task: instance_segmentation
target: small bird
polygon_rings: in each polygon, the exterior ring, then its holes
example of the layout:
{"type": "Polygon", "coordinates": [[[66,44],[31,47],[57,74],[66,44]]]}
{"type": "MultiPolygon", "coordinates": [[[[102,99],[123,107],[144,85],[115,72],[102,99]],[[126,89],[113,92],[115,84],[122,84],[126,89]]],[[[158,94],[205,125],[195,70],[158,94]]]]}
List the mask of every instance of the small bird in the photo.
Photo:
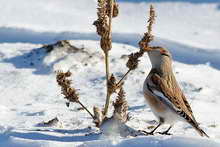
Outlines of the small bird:
{"type": "MultiPolygon", "coordinates": [[[[162,134],[171,135],[168,133],[176,121],[184,121],[191,125],[201,136],[209,137],[199,126],[197,122],[194,117],[192,110],[190,106],[178,84],[173,73],[172,66],[172,58],[171,54],[168,50],[161,47],[151,47],[146,50],[150,59],[152,66],[152,68],[145,81],[143,86],[143,90],[144,96],[149,106],[154,114],[158,119],[159,123],[149,134],[153,134],[155,130],[163,124],[168,124],[171,126],[165,131],[159,133],[162,134]]],[[[148,132],[143,131],[146,133],[148,132]]]]}

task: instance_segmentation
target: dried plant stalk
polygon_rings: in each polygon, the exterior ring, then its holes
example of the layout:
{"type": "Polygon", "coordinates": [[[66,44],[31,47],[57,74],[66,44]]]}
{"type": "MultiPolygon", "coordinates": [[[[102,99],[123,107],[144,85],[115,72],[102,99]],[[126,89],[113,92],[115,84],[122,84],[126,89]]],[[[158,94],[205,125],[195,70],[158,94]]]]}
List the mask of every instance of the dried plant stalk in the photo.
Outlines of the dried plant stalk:
{"type": "Polygon", "coordinates": [[[129,58],[126,65],[128,68],[128,70],[117,84],[116,88],[117,87],[118,87],[128,75],[131,71],[136,69],[138,66],[139,62],[139,58],[142,57],[145,51],[150,48],[149,45],[150,42],[153,41],[152,29],[153,23],[154,25],[156,14],[155,16],[155,11],[152,5],[150,7],[150,15],[148,21],[146,21],[150,24],[147,27],[147,31],[144,35],[140,42],[139,43],[140,50],[138,52],[130,54],[129,57],[129,58]]]}
{"type": "Polygon", "coordinates": [[[104,39],[108,42],[106,43],[109,44],[109,49],[106,53],[105,51],[105,57],[106,73],[106,81],[107,91],[106,100],[104,108],[104,112],[103,113],[105,117],[107,115],[110,102],[111,93],[109,93],[109,89],[108,85],[109,79],[109,72],[110,74],[109,69],[109,56],[108,52],[112,46],[112,37],[111,33],[112,25],[113,9],[113,0],[108,0],[107,4],[108,4],[107,10],[108,10],[109,23],[108,26],[109,26],[108,30],[107,39],[104,39]]]}
{"type": "Polygon", "coordinates": [[[56,79],[59,86],[61,86],[61,91],[64,96],[64,98],[68,100],[70,102],[77,103],[81,105],[89,114],[93,119],[95,119],[94,115],[81,103],[79,99],[79,95],[76,90],[75,88],[71,87],[71,85],[72,81],[68,79],[66,79],[72,75],[73,74],[69,71],[65,72],[59,71],[57,71],[57,74],[56,79]]]}
{"type": "Polygon", "coordinates": [[[117,120],[120,120],[120,122],[125,123],[128,121],[129,117],[127,112],[128,110],[128,104],[125,97],[125,93],[122,87],[121,88],[119,92],[116,100],[113,104],[114,108],[114,112],[113,116],[116,117],[117,120]]]}
{"type": "Polygon", "coordinates": [[[106,90],[107,90],[106,94],[107,92],[106,96],[106,100],[104,108],[104,110],[103,114],[106,116],[107,115],[110,102],[111,93],[109,93],[109,89],[108,85],[109,81],[109,73],[110,75],[109,66],[109,55],[107,51],[105,54],[105,66],[106,70],[105,68],[106,72],[106,90]]]}
{"type": "Polygon", "coordinates": [[[100,45],[104,53],[105,57],[106,82],[107,91],[106,100],[105,106],[103,112],[97,107],[93,107],[94,116],[81,102],[79,95],[75,88],[71,87],[72,81],[68,79],[72,74],[70,71],[66,72],[58,71],[56,77],[58,85],[61,86],[61,90],[64,97],[66,99],[69,101],[67,105],[71,102],[77,103],[81,105],[89,114],[93,118],[93,122],[95,123],[97,127],[101,127],[107,120],[116,119],[122,123],[126,123],[129,119],[128,110],[128,104],[125,97],[125,93],[123,89],[123,82],[130,72],[138,67],[139,58],[143,56],[144,52],[149,48],[153,48],[154,47],[149,47],[149,43],[153,40],[152,30],[152,26],[155,20],[155,12],[153,7],[151,4],[150,11],[150,16],[148,20],[149,25],[147,27],[147,31],[144,36],[139,43],[140,50],[138,52],[130,54],[126,65],[128,68],[128,70],[124,76],[117,83],[113,73],[110,78],[109,63],[109,52],[112,47],[112,18],[117,17],[119,12],[118,5],[116,4],[116,0],[98,0],[98,13],[97,11],[98,19],[93,23],[97,28],[97,34],[101,36],[100,45]],[[117,90],[118,94],[117,98],[114,103],[113,101],[114,111],[112,118],[107,118],[107,115],[110,102],[110,98],[113,93],[116,93],[117,90]],[[118,88],[120,90],[118,93],[118,88]]]}
{"type": "Polygon", "coordinates": [[[100,127],[104,119],[103,113],[102,112],[99,108],[94,106],[93,108],[94,116],[94,121],[93,121],[96,125],[96,127],[100,127]]]}
{"type": "Polygon", "coordinates": [[[149,48],[149,43],[154,40],[152,39],[154,38],[152,34],[152,26],[155,22],[155,18],[156,16],[155,11],[152,5],[150,7],[150,15],[148,21],[149,25],[147,27],[147,31],[144,35],[144,36],[139,43],[140,50],[143,52],[149,48]]]}
{"type": "Polygon", "coordinates": [[[104,53],[105,57],[105,62],[106,80],[106,84],[107,90],[105,107],[104,108],[104,112],[103,112],[106,117],[108,110],[110,102],[110,97],[112,93],[110,89],[109,91],[109,85],[108,87],[110,77],[109,60],[109,51],[111,50],[112,46],[112,19],[113,17],[117,17],[119,12],[118,5],[117,5],[115,0],[98,0],[98,10],[97,14],[98,18],[93,24],[96,26],[97,30],[97,34],[101,36],[100,43],[100,45],[104,53]]]}

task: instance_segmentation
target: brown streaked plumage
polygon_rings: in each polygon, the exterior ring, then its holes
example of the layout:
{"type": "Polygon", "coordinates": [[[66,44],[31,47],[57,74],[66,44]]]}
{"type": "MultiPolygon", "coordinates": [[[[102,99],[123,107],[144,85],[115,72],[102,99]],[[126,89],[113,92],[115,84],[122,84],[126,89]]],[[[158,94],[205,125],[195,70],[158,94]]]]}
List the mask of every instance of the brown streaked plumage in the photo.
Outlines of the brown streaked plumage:
{"type": "Polygon", "coordinates": [[[197,122],[194,117],[192,110],[185,96],[179,86],[173,73],[172,68],[172,59],[171,55],[168,50],[160,47],[151,48],[147,51],[152,65],[152,68],[145,81],[143,89],[145,99],[146,99],[153,112],[158,118],[160,122],[158,126],[150,133],[152,134],[162,123],[167,123],[171,125],[168,130],[162,133],[167,134],[170,129],[176,121],[180,120],[185,121],[191,125],[201,136],[208,136],[199,126],[197,122]]]}

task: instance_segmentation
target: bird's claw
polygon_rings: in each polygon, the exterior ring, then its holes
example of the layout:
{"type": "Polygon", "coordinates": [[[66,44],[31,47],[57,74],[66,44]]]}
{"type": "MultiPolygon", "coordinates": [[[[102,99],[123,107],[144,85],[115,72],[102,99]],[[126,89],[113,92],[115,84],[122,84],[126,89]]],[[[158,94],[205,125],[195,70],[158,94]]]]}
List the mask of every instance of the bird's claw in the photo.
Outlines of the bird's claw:
{"type": "Polygon", "coordinates": [[[172,134],[165,131],[166,132],[156,132],[162,135],[172,135],[172,134]]]}
{"type": "Polygon", "coordinates": [[[150,135],[154,135],[153,132],[147,132],[143,130],[138,130],[138,132],[142,133],[147,136],[150,135]]]}

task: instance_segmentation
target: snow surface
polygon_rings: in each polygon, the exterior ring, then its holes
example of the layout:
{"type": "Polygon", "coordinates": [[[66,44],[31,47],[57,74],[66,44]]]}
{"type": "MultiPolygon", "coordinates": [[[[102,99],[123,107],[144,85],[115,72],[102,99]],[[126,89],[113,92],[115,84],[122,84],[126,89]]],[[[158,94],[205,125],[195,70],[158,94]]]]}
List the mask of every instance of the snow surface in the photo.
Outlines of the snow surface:
{"type": "MultiPolygon", "coordinates": [[[[219,78],[220,72],[220,35],[220,0],[158,0],[153,2],[157,12],[157,21],[154,31],[156,38],[153,44],[167,47],[173,54],[176,76],[190,103],[200,126],[210,135],[210,139],[202,138],[188,125],[184,123],[177,123],[171,131],[175,135],[169,136],[158,135],[121,138],[117,136],[107,137],[99,134],[90,117],[86,112],[77,109],[81,107],[76,104],[71,104],[69,109],[65,105],[65,101],[60,93],[60,89],[57,85],[54,71],[60,69],[73,71],[72,79],[75,87],[79,90],[81,99],[91,111],[94,105],[102,107],[105,100],[105,76],[102,51],[99,47],[98,38],[95,32],[95,28],[91,25],[96,18],[96,0],[90,0],[18,0],[0,0],[0,7],[0,92],[0,147],[27,147],[82,146],[142,146],[159,147],[190,146],[195,147],[220,146],[220,102],[219,98],[220,92],[220,82],[219,78]],[[53,43],[61,39],[69,39],[73,45],[83,49],[77,53],[69,54],[58,49],[48,53],[42,48],[42,44],[53,43]],[[55,117],[59,118],[61,125],[47,127],[41,127],[40,123],[53,119],[55,117]]],[[[122,56],[138,50],[137,43],[145,31],[146,22],[149,5],[152,1],[136,0],[120,0],[120,16],[114,20],[113,48],[111,52],[112,70],[117,77],[122,76],[127,70],[125,65],[127,60],[126,56],[122,56]]],[[[126,124],[133,129],[149,131],[148,126],[156,126],[155,118],[144,100],[142,93],[142,84],[150,69],[150,63],[148,57],[144,55],[138,69],[130,74],[125,84],[125,88],[131,120],[126,124]]],[[[168,126],[162,126],[159,130],[165,130],[168,126]]]]}

